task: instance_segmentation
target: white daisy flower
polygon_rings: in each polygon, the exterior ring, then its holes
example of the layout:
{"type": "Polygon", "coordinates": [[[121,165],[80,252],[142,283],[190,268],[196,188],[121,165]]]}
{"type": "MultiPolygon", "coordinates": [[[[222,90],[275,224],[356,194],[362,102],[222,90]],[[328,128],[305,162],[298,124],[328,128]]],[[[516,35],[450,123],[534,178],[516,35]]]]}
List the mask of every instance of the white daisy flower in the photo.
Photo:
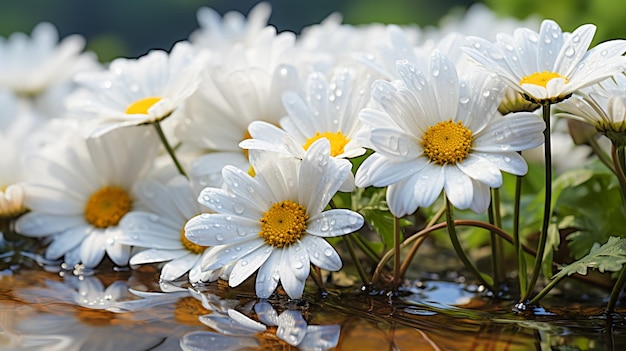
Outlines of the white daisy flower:
{"type": "Polygon", "coordinates": [[[70,96],[67,103],[69,109],[96,114],[99,124],[92,136],[99,136],[117,128],[157,122],[166,118],[186,100],[197,88],[200,82],[202,69],[206,58],[205,53],[196,51],[189,43],[180,42],[175,44],[170,53],[160,50],[154,50],[137,59],[118,58],[111,62],[107,71],[101,72],[86,72],[76,75],[75,79],[83,88],[70,96]]]}
{"type": "Polygon", "coordinates": [[[221,170],[225,165],[232,165],[247,171],[250,167],[246,153],[239,146],[239,142],[250,137],[246,128],[252,121],[261,120],[274,124],[286,113],[281,101],[281,96],[285,91],[295,89],[298,79],[297,69],[291,64],[288,52],[292,50],[295,40],[293,33],[283,33],[276,35],[272,27],[268,29],[253,48],[235,47],[227,54],[223,63],[209,66],[205,71],[205,75],[199,89],[173,117],[183,120],[176,128],[176,137],[184,142],[181,149],[192,161],[189,172],[192,179],[204,186],[218,186],[222,185],[221,170]]]}
{"type": "Polygon", "coordinates": [[[160,280],[173,281],[189,272],[189,281],[194,283],[200,281],[213,281],[219,278],[223,273],[223,269],[201,272],[201,256],[210,254],[209,248],[192,243],[185,237],[183,228],[187,220],[205,211],[197,200],[197,193],[186,178],[178,175],[166,184],[150,179],[143,180],[135,184],[133,191],[147,209],[146,211],[133,211],[124,216],[119,225],[123,230],[123,234],[117,239],[121,243],[146,249],[131,257],[129,264],[136,265],[169,261],[161,267],[160,280]]]}
{"type": "MultiPolygon", "coordinates": [[[[361,124],[358,118],[359,111],[365,106],[369,99],[371,78],[368,74],[358,75],[357,71],[347,68],[337,70],[329,82],[323,74],[315,72],[308,76],[304,93],[301,95],[292,91],[283,94],[283,102],[288,115],[280,120],[281,129],[270,123],[259,121],[252,122],[248,128],[249,133],[252,138],[243,141],[238,145],[245,149],[257,149],[277,152],[302,159],[306,151],[317,139],[324,138],[329,140],[331,146],[330,154],[334,159],[353,158],[364,154],[363,140],[358,134],[361,130],[361,124]]],[[[352,191],[354,186],[353,174],[349,173],[348,178],[341,190],[352,191]]]]}
{"type": "Polygon", "coordinates": [[[581,26],[571,33],[563,32],[557,23],[551,20],[543,20],[539,33],[527,28],[519,28],[511,35],[502,33],[497,36],[497,40],[494,44],[480,37],[469,37],[471,45],[466,48],[467,54],[487,70],[495,73],[512,88],[529,100],[537,103],[548,102],[555,103],[564,100],[577,90],[592,85],[626,69],[626,57],[622,56],[626,49],[626,40],[612,40],[601,43],[589,50],[597,26],[590,24],[581,26]]]}
{"type": "Polygon", "coordinates": [[[93,54],[82,53],[85,45],[85,39],[78,35],[71,35],[59,42],[59,36],[56,28],[51,23],[41,22],[33,29],[30,37],[23,33],[14,33],[6,39],[0,37],[0,87],[11,91],[17,95],[34,97],[42,95],[47,90],[59,83],[69,82],[72,75],[79,71],[97,67],[96,58],[93,54]]]}
{"type": "Polygon", "coordinates": [[[24,191],[19,182],[23,180],[22,167],[18,154],[17,145],[0,133],[0,150],[3,150],[3,155],[0,159],[0,221],[4,218],[12,218],[17,216],[26,211],[24,204],[24,191]]]}
{"type": "Polygon", "coordinates": [[[210,255],[203,260],[203,270],[216,269],[236,261],[229,278],[229,286],[237,286],[258,270],[256,281],[256,295],[265,298],[272,294],[280,281],[284,289],[291,298],[301,298],[311,264],[330,271],[337,271],[342,267],[341,259],[332,246],[323,238],[343,235],[353,232],[362,226],[364,220],[358,213],[343,209],[323,211],[350,171],[350,164],[330,162],[330,146],[327,139],[320,139],[309,148],[302,161],[292,158],[277,157],[275,153],[251,150],[250,161],[256,173],[254,179],[243,171],[231,166],[224,167],[223,173],[226,189],[204,188],[198,201],[217,213],[200,215],[189,220],[185,228],[187,238],[199,245],[216,246],[210,255]]]}
{"type": "Polygon", "coordinates": [[[280,343],[284,342],[300,350],[328,350],[337,346],[341,329],[340,325],[308,325],[299,310],[285,310],[279,315],[275,309],[266,301],[260,301],[254,308],[260,323],[233,309],[228,310],[226,314],[216,313],[199,317],[200,321],[218,332],[195,332],[185,335],[181,340],[181,347],[185,350],[196,350],[218,345],[220,350],[237,350],[245,348],[281,348],[280,343]],[[262,339],[267,340],[278,339],[275,344],[261,345],[255,336],[260,334],[262,339]],[[276,327],[275,336],[273,331],[267,327],[276,327]]]}
{"type": "Polygon", "coordinates": [[[597,131],[607,136],[614,142],[624,145],[626,134],[626,76],[622,73],[616,75],[611,79],[606,80],[597,85],[588,88],[578,92],[570,99],[559,105],[555,115],[557,117],[567,117],[585,122],[595,127],[597,131]]]}
{"type": "Polygon", "coordinates": [[[258,35],[264,28],[268,26],[268,22],[271,12],[271,5],[266,2],[260,2],[251,9],[247,19],[240,13],[235,11],[226,12],[223,17],[213,9],[208,7],[202,7],[197,10],[197,18],[200,28],[191,33],[189,40],[194,45],[201,48],[207,48],[218,54],[233,47],[238,44],[248,47],[254,46],[258,35]]]}
{"type": "Polygon", "coordinates": [[[48,260],[63,257],[66,263],[71,266],[82,262],[88,269],[97,266],[106,254],[117,265],[127,265],[131,248],[117,240],[123,229],[117,225],[124,215],[134,208],[135,198],[131,190],[134,183],[146,175],[152,165],[159,146],[158,139],[152,129],[138,128],[121,129],[97,139],[74,138],[57,146],[52,146],[28,157],[29,172],[33,180],[24,184],[25,204],[32,211],[20,217],[16,223],[16,232],[33,237],[48,237],[51,241],[44,254],[48,260]]]}
{"type": "Polygon", "coordinates": [[[386,197],[391,212],[397,217],[412,213],[420,206],[430,206],[444,189],[447,197],[456,208],[484,212],[490,202],[489,187],[499,187],[502,183],[501,170],[521,176],[527,171],[526,161],[516,152],[540,145],[543,140],[542,130],[546,128],[542,120],[532,113],[515,113],[502,117],[496,112],[500,100],[499,87],[481,74],[474,74],[459,78],[453,64],[437,50],[430,57],[430,62],[422,66],[414,66],[407,62],[398,61],[398,69],[404,80],[391,83],[381,80],[374,83],[372,90],[373,99],[381,105],[381,110],[364,109],[359,116],[365,124],[371,126],[370,142],[375,153],[366,159],[358,169],[355,177],[357,187],[375,186],[379,187],[388,186],[386,197]]]}

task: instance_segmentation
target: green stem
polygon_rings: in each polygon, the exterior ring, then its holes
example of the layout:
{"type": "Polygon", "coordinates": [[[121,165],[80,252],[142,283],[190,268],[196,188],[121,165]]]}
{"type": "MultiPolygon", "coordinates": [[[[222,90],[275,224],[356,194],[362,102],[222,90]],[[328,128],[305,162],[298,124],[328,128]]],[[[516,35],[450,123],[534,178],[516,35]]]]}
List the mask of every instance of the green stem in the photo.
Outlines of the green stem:
{"type": "Polygon", "coordinates": [[[493,292],[495,291],[492,285],[485,278],[482,274],[474,265],[465,254],[459,241],[455,228],[453,217],[453,210],[451,205],[447,198],[445,198],[446,206],[446,224],[452,244],[458,256],[461,260],[465,266],[480,282],[483,285],[489,290],[493,292]]]}
{"type": "Polygon", "coordinates": [[[596,138],[591,138],[590,141],[590,145],[592,148],[593,152],[597,155],[599,160],[612,172],[616,175],[616,169],[615,171],[614,166],[610,156],[608,156],[606,152],[602,149],[596,138]]]}
{"type": "Polygon", "coordinates": [[[170,156],[178,171],[183,176],[187,177],[187,175],[177,158],[173,149],[169,143],[162,129],[159,120],[152,123],[156,130],[162,143],[164,146],[167,152],[170,156]]]}
{"type": "Polygon", "coordinates": [[[345,244],[354,263],[361,280],[364,285],[368,285],[368,279],[366,274],[358,258],[354,249],[352,241],[350,236],[346,235],[342,237],[345,244]]]}
{"type": "MultiPolygon", "coordinates": [[[[403,278],[409,266],[409,265],[421,244],[424,240],[417,240],[405,257],[400,268],[399,277],[403,278]]],[[[427,224],[424,228],[428,228],[434,225],[438,222],[445,212],[446,207],[444,203],[427,224]]]]}
{"type": "Polygon", "coordinates": [[[398,285],[400,281],[400,268],[401,264],[400,259],[400,246],[401,242],[400,235],[400,229],[399,218],[394,216],[394,227],[393,225],[394,233],[394,268],[392,286],[393,291],[397,290],[398,285]]]}
{"type": "Polygon", "coordinates": [[[521,299],[522,302],[527,300],[529,296],[532,292],[537,282],[540,273],[547,240],[547,235],[551,214],[552,173],[551,158],[551,142],[550,119],[550,102],[548,101],[542,104],[543,119],[546,125],[544,132],[544,137],[545,141],[544,145],[545,165],[545,187],[544,208],[543,221],[540,233],[536,257],[530,281],[527,289],[521,299]]]}
{"type": "Polygon", "coordinates": [[[526,263],[519,233],[520,211],[521,194],[522,184],[522,177],[517,175],[516,180],[514,211],[513,226],[513,243],[517,258],[518,264],[518,268],[519,290],[521,294],[526,294],[527,288],[527,274],[526,263]]]}
{"type": "MultiPolygon", "coordinates": [[[[498,255],[499,257],[498,251],[497,240],[498,236],[494,232],[490,231],[491,255],[491,266],[494,282],[494,287],[498,288],[500,286],[498,270],[498,255]]],[[[495,225],[493,202],[494,203],[493,195],[489,206],[488,211],[489,224],[495,225]]],[[[493,292],[497,295],[498,291],[493,292]]]]}
{"type": "Polygon", "coordinates": [[[368,244],[358,233],[351,233],[353,234],[348,234],[353,238],[354,242],[369,259],[376,263],[380,262],[380,257],[368,244]]]}
{"type": "MultiPolygon", "coordinates": [[[[611,155],[613,160],[613,164],[622,192],[622,199],[626,205],[626,178],[624,170],[624,166],[620,159],[623,155],[624,147],[617,147],[613,143],[611,151],[611,155]]],[[[606,311],[608,313],[614,312],[618,297],[623,289],[623,287],[626,282],[626,265],[624,265],[616,282],[611,292],[609,300],[607,304],[606,311]]]]}
{"type": "Polygon", "coordinates": [[[530,300],[529,304],[531,305],[535,305],[551,290],[561,281],[564,276],[562,276],[557,279],[552,279],[549,284],[544,287],[539,293],[530,300]]]}

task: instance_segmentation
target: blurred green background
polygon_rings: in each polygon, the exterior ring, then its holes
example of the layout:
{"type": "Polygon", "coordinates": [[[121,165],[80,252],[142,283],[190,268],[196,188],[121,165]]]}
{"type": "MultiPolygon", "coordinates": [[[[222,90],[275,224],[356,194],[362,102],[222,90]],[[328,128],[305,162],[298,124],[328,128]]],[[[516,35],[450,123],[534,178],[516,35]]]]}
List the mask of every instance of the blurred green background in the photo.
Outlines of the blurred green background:
{"type": "MultiPolygon", "coordinates": [[[[89,49],[97,53],[101,61],[107,61],[119,56],[132,57],[141,56],[152,48],[169,49],[176,41],[186,39],[192,31],[198,27],[196,12],[199,7],[209,6],[221,13],[234,9],[246,14],[259,0],[27,0],[13,1],[1,0],[0,5],[0,35],[4,37],[15,31],[30,33],[35,24],[42,21],[48,21],[56,25],[62,37],[78,32],[87,39],[89,49]]],[[[280,31],[287,30],[298,32],[305,26],[318,23],[333,11],[343,13],[345,23],[359,24],[375,22],[404,24],[415,23],[421,26],[437,24],[441,17],[452,10],[465,9],[476,1],[470,0],[318,0],[314,1],[270,0],[273,9],[270,21],[280,31]]],[[[569,32],[581,24],[591,22],[599,25],[596,42],[610,38],[623,38],[626,34],[624,22],[626,11],[620,0],[483,0],[502,16],[513,16],[524,18],[533,13],[539,13],[541,17],[555,19],[569,32]]]]}

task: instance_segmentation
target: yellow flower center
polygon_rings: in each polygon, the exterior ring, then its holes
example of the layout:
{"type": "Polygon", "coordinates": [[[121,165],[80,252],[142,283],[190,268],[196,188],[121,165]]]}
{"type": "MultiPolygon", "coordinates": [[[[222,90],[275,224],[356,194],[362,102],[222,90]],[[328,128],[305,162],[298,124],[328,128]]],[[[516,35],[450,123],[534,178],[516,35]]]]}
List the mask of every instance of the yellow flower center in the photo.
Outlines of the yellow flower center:
{"type": "Polygon", "coordinates": [[[126,114],[148,114],[148,110],[155,104],[162,99],[159,97],[148,97],[136,101],[132,103],[128,106],[126,110],[126,114]]]}
{"type": "Polygon", "coordinates": [[[95,227],[100,228],[106,228],[110,226],[117,225],[123,216],[131,210],[132,200],[126,191],[120,187],[114,186],[109,187],[104,187],[92,194],[85,207],[84,214],[86,220],[95,227]]]}
{"type": "Polygon", "coordinates": [[[207,247],[196,244],[190,241],[185,235],[184,226],[181,230],[180,237],[181,242],[184,248],[193,253],[197,255],[202,254],[205,250],[207,247]]]}
{"type": "Polygon", "coordinates": [[[334,157],[343,153],[344,152],[344,148],[350,140],[344,135],[339,131],[337,132],[324,132],[322,133],[316,132],[314,136],[308,139],[302,147],[306,150],[316,141],[322,138],[325,138],[329,140],[331,149],[329,154],[334,157]]]}
{"type": "Polygon", "coordinates": [[[441,165],[448,164],[452,164],[463,161],[469,154],[473,140],[471,131],[460,122],[456,123],[451,120],[437,123],[436,125],[429,127],[423,136],[421,144],[424,149],[424,153],[431,161],[441,165]]]}
{"type": "Polygon", "coordinates": [[[202,325],[198,318],[203,315],[210,314],[211,311],[203,307],[202,302],[193,297],[188,296],[182,298],[177,301],[175,305],[174,315],[176,321],[182,324],[189,325],[202,325]]]}
{"type": "Polygon", "coordinates": [[[520,80],[520,85],[527,84],[532,84],[541,86],[546,87],[547,83],[551,80],[555,78],[564,78],[566,83],[568,82],[568,78],[561,75],[555,72],[542,71],[544,72],[536,72],[531,74],[524,77],[520,80]]]}
{"type": "Polygon", "coordinates": [[[293,244],[303,236],[307,227],[306,223],[309,218],[304,207],[290,200],[286,200],[272,205],[268,211],[264,213],[263,218],[260,219],[261,227],[259,234],[260,237],[264,238],[265,243],[274,247],[281,248],[293,244]]]}

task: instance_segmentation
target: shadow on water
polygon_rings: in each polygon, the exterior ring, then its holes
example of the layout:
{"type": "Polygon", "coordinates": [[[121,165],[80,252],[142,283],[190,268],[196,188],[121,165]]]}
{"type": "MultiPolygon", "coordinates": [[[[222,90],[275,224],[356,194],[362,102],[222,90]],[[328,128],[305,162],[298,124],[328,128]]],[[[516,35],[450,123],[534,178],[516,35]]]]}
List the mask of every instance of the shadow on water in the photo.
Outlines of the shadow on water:
{"type": "Polygon", "coordinates": [[[322,297],[314,286],[308,287],[303,300],[293,301],[279,297],[261,301],[253,295],[253,286],[246,285],[233,289],[220,282],[189,288],[179,285],[158,285],[157,281],[158,271],[150,269],[82,275],[62,274],[35,269],[14,271],[5,271],[0,278],[0,349],[5,350],[231,350],[251,349],[286,350],[512,350],[619,350],[621,345],[626,345],[626,311],[621,309],[622,314],[604,315],[599,299],[577,300],[555,296],[546,301],[549,310],[539,310],[533,315],[522,316],[512,312],[515,301],[499,300],[484,296],[460,281],[424,280],[406,283],[398,297],[353,289],[334,290],[322,297]]]}

